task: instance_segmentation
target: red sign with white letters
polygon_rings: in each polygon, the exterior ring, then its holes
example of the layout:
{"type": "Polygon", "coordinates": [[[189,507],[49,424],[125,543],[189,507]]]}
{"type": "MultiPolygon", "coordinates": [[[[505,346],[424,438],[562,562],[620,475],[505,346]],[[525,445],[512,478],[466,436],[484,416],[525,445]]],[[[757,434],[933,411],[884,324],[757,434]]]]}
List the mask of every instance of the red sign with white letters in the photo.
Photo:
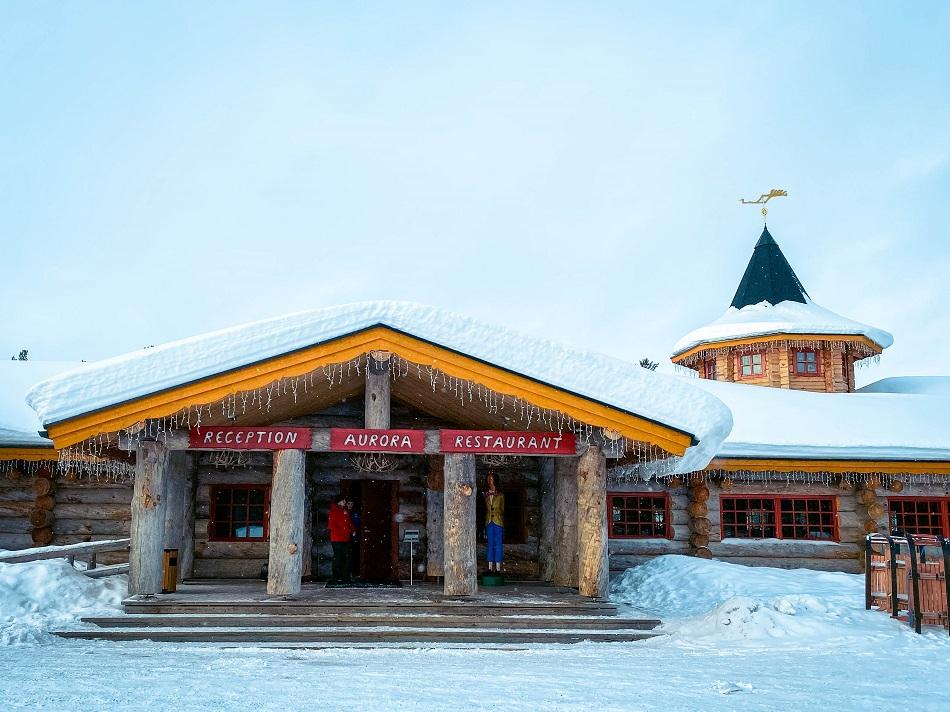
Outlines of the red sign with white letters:
{"type": "Polygon", "coordinates": [[[242,450],[274,450],[293,449],[308,450],[311,445],[311,429],[304,427],[289,427],[275,426],[253,427],[225,426],[203,426],[189,430],[189,447],[193,449],[242,450]]]}
{"type": "Polygon", "coordinates": [[[507,431],[440,430],[441,452],[452,453],[504,454],[523,455],[576,455],[576,439],[574,433],[507,431]]]}
{"type": "Polygon", "coordinates": [[[353,429],[343,428],[330,428],[330,451],[401,453],[422,453],[425,449],[425,431],[416,430],[353,429]]]}

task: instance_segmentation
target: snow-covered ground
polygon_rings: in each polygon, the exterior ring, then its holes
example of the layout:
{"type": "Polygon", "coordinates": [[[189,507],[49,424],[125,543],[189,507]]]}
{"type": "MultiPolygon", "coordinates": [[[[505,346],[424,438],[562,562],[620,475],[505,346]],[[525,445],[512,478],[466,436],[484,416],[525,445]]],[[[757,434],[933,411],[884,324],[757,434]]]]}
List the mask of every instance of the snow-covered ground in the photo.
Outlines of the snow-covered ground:
{"type": "Polygon", "coordinates": [[[0,570],[0,621],[7,644],[0,646],[0,698],[4,710],[299,710],[509,710],[787,710],[950,709],[950,639],[939,630],[919,637],[883,614],[864,612],[861,576],[745,567],[669,555],[632,570],[613,583],[612,597],[666,619],[668,636],[631,644],[598,644],[505,650],[432,647],[425,649],[364,648],[315,650],[142,643],[115,644],[54,639],[41,633],[45,626],[62,625],[72,616],[115,606],[120,579],[107,582],[88,581],[57,563],[10,565],[0,570]],[[49,614],[45,617],[22,597],[34,585],[49,614]]]}

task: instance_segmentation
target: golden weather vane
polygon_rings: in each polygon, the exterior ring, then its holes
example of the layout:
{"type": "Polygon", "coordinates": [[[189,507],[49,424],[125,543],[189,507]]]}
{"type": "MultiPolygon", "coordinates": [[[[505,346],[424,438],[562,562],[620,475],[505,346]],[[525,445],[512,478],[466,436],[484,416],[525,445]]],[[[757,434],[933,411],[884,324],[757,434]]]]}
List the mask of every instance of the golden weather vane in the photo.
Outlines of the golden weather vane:
{"type": "Polygon", "coordinates": [[[758,199],[752,200],[740,199],[740,204],[763,204],[761,211],[764,219],[767,215],[767,208],[763,206],[771,199],[778,197],[787,197],[788,194],[786,190],[778,189],[773,189],[766,193],[761,194],[758,199]]]}

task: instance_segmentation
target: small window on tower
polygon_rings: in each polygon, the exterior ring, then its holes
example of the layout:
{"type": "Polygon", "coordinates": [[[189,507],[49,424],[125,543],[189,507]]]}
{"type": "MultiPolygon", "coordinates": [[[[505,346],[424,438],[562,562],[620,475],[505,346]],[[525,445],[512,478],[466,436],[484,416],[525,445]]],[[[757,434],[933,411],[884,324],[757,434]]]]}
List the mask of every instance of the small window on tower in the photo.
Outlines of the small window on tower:
{"type": "Polygon", "coordinates": [[[760,375],[763,373],[763,358],[761,353],[745,354],[740,356],[741,374],[744,377],[760,375]]]}
{"type": "Polygon", "coordinates": [[[795,373],[801,375],[817,375],[819,371],[818,363],[817,352],[813,350],[800,350],[795,352],[795,373]]]}

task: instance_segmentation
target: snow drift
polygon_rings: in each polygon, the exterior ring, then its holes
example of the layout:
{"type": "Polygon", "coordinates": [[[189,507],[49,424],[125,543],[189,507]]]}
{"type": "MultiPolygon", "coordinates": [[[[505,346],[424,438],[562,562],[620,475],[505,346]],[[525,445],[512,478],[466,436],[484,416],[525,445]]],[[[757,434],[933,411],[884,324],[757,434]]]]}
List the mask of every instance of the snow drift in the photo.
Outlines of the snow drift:
{"type": "Polygon", "coordinates": [[[127,592],[127,576],[121,575],[98,579],[89,578],[74,568],[64,558],[41,561],[11,564],[0,563],[0,646],[40,642],[50,639],[48,632],[55,628],[75,625],[81,616],[118,613],[121,601],[127,592]]]}
{"type": "MultiPolygon", "coordinates": [[[[862,575],[799,569],[790,570],[764,567],[752,567],[677,555],[666,555],[628,570],[611,584],[611,600],[629,604],[664,621],[663,630],[677,640],[701,642],[705,645],[768,644],[809,645],[847,638],[879,638],[884,646],[886,639],[912,644],[911,639],[922,640],[906,626],[882,613],[864,610],[864,581],[862,575]]],[[[950,649],[945,633],[939,631],[924,637],[950,649]]]]}

